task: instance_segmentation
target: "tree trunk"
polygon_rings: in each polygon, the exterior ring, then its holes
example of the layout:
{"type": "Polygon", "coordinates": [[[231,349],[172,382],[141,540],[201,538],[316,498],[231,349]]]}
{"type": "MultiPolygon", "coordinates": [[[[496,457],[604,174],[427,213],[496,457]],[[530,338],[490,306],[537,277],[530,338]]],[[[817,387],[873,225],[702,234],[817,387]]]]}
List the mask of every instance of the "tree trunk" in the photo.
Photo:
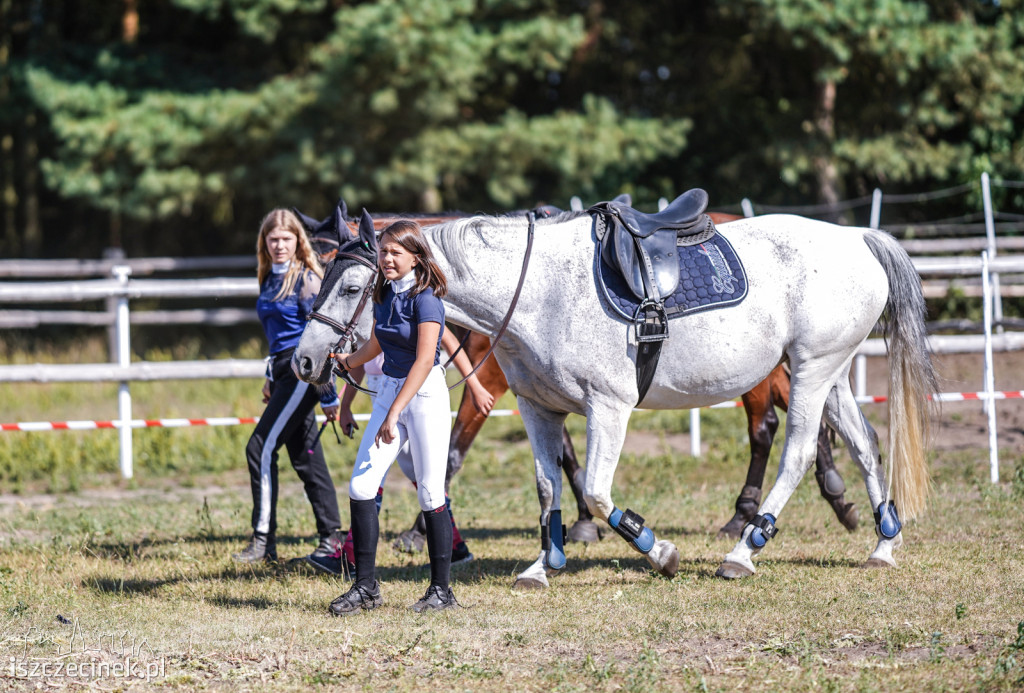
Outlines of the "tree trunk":
{"type": "Polygon", "coordinates": [[[814,169],[817,182],[819,201],[833,208],[824,218],[834,223],[839,223],[841,213],[835,206],[840,199],[840,183],[833,153],[835,138],[834,118],[835,114],[836,85],[834,79],[828,79],[819,85],[815,119],[820,148],[814,159],[814,169]]]}

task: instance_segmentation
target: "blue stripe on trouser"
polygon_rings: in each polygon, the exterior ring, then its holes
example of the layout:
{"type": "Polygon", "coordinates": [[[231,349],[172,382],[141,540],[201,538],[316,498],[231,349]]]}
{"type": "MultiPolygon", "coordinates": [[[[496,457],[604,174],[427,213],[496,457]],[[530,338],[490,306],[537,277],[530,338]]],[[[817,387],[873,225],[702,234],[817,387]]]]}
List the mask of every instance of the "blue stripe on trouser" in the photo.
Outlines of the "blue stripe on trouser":
{"type": "Polygon", "coordinates": [[[445,504],[444,486],[446,474],[451,421],[449,396],[443,370],[439,367],[433,367],[422,387],[398,417],[398,436],[389,444],[381,443],[379,447],[373,443],[376,435],[405,380],[384,376],[381,380],[371,416],[361,440],[349,486],[349,497],[354,500],[368,500],[373,498],[402,447],[407,443],[417,483],[420,508],[425,511],[433,510],[445,504]]]}

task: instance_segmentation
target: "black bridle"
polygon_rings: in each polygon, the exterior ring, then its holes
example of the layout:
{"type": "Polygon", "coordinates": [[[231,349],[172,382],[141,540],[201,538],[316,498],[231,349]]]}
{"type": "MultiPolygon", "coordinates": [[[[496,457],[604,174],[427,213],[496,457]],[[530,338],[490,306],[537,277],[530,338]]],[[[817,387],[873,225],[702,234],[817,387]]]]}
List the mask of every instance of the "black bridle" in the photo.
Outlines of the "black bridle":
{"type": "MultiPolygon", "coordinates": [[[[355,347],[354,334],[356,325],[371,295],[379,270],[376,264],[363,256],[352,253],[339,251],[332,262],[336,262],[343,258],[355,261],[373,270],[371,277],[363,289],[362,294],[355,310],[348,323],[344,324],[313,309],[307,317],[307,321],[318,321],[329,325],[339,333],[339,338],[327,357],[333,360],[335,354],[343,350],[347,341],[355,347]]],[[[486,353],[468,374],[447,389],[453,390],[473,376],[493,353],[498,342],[506,331],[521,294],[530,260],[535,231],[536,214],[532,211],[527,213],[528,225],[528,238],[519,280],[508,310],[486,353]]],[[[358,391],[374,396],[376,392],[360,386],[351,376],[348,370],[342,368],[335,362],[332,367],[333,372],[358,391]]],[[[445,369],[453,361],[468,339],[470,334],[468,330],[460,342],[459,346],[444,365],[445,369]]]]}

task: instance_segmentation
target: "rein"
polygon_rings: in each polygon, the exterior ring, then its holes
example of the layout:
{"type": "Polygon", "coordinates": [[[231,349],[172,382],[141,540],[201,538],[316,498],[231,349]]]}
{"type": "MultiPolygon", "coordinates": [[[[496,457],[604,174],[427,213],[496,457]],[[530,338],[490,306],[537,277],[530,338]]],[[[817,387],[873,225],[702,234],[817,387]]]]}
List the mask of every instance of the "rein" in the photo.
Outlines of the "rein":
{"type": "MultiPolygon", "coordinates": [[[[374,270],[374,274],[364,288],[363,293],[351,318],[346,325],[316,311],[311,312],[307,317],[307,321],[314,320],[323,322],[339,332],[339,339],[328,356],[333,359],[334,354],[344,347],[345,342],[350,341],[354,344],[353,336],[356,324],[372,291],[378,271],[377,266],[365,258],[351,253],[339,252],[335,258],[344,257],[354,260],[374,270]]],[[[461,385],[476,373],[493,353],[498,342],[506,331],[519,300],[529,265],[535,233],[535,215],[532,211],[527,214],[528,224],[528,237],[520,277],[508,310],[486,353],[468,374],[448,389],[450,391],[461,385]]],[[[333,372],[358,391],[374,396],[376,392],[363,387],[356,383],[347,370],[334,363],[333,372]]],[[[458,347],[445,364],[445,368],[454,361],[455,356],[462,350],[469,336],[468,329],[458,347]]]]}

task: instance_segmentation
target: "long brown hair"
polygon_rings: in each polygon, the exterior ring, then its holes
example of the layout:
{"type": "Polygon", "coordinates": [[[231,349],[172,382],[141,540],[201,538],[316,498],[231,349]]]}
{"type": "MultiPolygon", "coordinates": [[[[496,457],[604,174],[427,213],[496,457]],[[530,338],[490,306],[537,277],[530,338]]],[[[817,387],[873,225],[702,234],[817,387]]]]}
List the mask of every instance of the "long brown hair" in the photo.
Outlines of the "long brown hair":
{"type": "Polygon", "coordinates": [[[277,301],[291,294],[300,276],[309,270],[322,280],[324,272],[303,226],[296,215],[292,211],[281,208],[277,208],[268,213],[262,221],[257,241],[258,273],[258,283],[262,286],[263,282],[271,272],[272,262],[265,237],[274,231],[281,230],[292,233],[297,239],[295,257],[283,279],[281,289],[273,299],[277,301]]]}
{"type": "MultiPolygon", "coordinates": [[[[417,259],[417,263],[414,268],[416,283],[409,295],[414,295],[430,287],[437,298],[443,298],[447,292],[447,280],[437,263],[418,223],[412,220],[404,219],[393,223],[383,230],[378,242],[380,247],[389,242],[396,242],[417,259]]],[[[373,291],[373,301],[378,304],[383,303],[385,280],[384,273],[379,271],[373,291]]]]}

